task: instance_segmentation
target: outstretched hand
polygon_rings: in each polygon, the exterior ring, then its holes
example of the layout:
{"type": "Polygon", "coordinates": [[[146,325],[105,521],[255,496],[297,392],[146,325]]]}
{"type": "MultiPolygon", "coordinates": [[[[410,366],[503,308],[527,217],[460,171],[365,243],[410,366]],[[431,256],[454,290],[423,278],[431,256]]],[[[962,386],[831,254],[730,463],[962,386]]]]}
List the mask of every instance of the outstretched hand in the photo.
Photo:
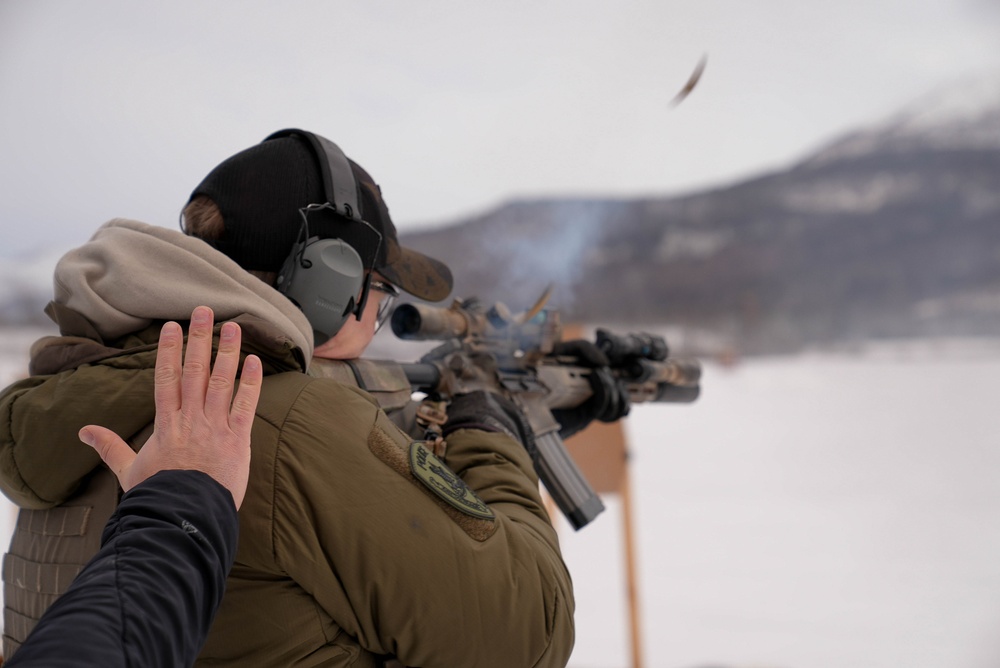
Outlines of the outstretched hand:
{"type": "Polygon", "coordinates": [[[187,349],[182,363],[183,331],[176,322],[166,322],[161,331],[155,369],[155,417],[153,434],[137,454],[113,431],[96,425],[84,426],[78,434],[81,440],[94,448],[117,477],[125,492],[160,470],[199,470],[208,474],[232,493],[237,510],[242,503],[248,482],[250,457],[250,433],[262,383],[261,361],[251,354],[245,360],[239,388],[234,399],[233,394],[240,353],[241,333],[238,324],[227,322],[222,326],[219,348],[213,370],[211,365],[214,315],[210,307],[198,306],[192,314],[187,349]]]}

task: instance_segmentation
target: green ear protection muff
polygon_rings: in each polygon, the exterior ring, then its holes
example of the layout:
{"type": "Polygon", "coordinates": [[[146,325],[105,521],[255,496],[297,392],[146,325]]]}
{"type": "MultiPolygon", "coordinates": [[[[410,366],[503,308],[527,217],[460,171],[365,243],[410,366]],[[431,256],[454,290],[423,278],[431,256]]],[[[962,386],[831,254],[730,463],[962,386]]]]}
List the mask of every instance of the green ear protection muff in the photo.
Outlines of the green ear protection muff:
{"type": "Polygon", "coordinates": [[[296,244],[279,273],[276,287],[303,311],[313,328],[314,343],[317,347],[334,336],[352,314],[360,321],[369,295],[372,265],[378,256],[378,247],[367,267],[356,249],[341,239],[311,237],[309,233],[309,214],[325,209],[331,209],[344,219],[345,224],[355,223],[367,226],[378,238],[379,246],[382,239],[381,233],[361,217],[358,205],[358,190],[351,166],[341,149],[334,143],[318,135],[297,129],[287,129],[269,135],[264,141],[281,137],[298,136],[306,140],[318,159],[327,202],[311,204],[301,209],[302,227],[296,244]]]}

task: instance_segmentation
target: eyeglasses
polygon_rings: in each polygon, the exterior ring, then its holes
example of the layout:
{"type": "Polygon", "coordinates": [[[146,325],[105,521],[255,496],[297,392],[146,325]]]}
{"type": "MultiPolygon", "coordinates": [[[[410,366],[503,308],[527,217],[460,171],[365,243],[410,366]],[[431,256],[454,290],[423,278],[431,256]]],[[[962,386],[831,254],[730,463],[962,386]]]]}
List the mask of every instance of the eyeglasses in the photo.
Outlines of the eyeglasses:
{"type": "Polygon", "coordinates": [[[377,314],[375,332],[379,331],[392,310],[395,300],[401,295],[395,286],[377,279],[370,279],[370,289],[378,291],[386,295],[380,302],[377,314]]]}

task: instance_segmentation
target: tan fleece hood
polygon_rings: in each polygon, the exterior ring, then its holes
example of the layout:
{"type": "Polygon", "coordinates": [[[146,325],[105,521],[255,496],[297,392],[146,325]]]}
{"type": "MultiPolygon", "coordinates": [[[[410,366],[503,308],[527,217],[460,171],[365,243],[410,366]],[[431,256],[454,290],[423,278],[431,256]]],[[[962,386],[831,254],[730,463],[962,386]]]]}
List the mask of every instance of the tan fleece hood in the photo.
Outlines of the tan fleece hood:
{"type": "Polygon", "coordinates": [[[54,277],[54,301],[86,317],[106,341],[148,327],[153,320],[187,320],[195,306],[206,305],[213,309],[218,322],[246,314],[253,315],[276,326],[300,348],[306,361],[312,358],[312,329],[304,315],[292,302],[203,241],[174,230],[125,219],[114,219],[102,226],[87,243],[67,253],[57,264],[54,277]]]}

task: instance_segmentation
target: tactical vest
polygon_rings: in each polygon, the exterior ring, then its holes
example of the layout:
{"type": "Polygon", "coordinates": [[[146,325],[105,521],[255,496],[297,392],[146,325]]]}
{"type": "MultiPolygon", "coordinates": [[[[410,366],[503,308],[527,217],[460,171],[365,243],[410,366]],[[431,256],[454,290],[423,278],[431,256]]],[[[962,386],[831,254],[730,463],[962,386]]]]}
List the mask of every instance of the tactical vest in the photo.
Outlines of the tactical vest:
{"type": "MultiPolygon", "coordinates": [[[[37,624],[42,615],[69,586],[75,577],[99,550],[104,527],[119,503],[122,492],[113,473],[103,465],[94,470],[74,496],[64,504],[45,510],[20,509],[8,552],[4,555],[2,569],[4,588],[4,603],[3,656],[10,658],[37,624]]],[[[136,451],[150,437],[153,427],[151,423],[128,442],[136,451]]]]}

